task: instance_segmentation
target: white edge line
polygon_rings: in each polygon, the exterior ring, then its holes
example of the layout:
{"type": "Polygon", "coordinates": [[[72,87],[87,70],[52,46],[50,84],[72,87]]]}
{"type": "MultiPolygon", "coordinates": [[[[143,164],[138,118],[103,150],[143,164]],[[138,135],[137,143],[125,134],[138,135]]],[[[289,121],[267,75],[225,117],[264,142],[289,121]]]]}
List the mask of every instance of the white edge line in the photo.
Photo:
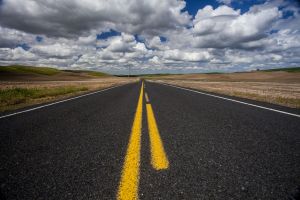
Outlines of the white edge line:
{"type": "Polygon", "coordinates": [[[58,101],[44,105],[40,106],[25,110],[18,112],[13,113],[2,116],[0,116],[0,120],[1,119],[16,115],[23,113],[29,112],[35,110],[50,106],[61,103],[69,101],[80,98],[91,95],[98,93],[100,93],[117,87],[124,86],[122,85],[117,85],[119,86],[115,86],[104,89],[97,91],[85,94],[78,96],[77,96],[70,98],[58,101]]]}
{"type": "Polygon", "coordinates": [[[217,98],[234,102],[238,103],[255,107],[259,108],[276,112],[300,118],[300,115],[283,111],[270,108],[253,104],[240,101],[232,99],[219,96],[203,92],[198,91],[177,86],[164,83],[160,83],[156,82],[154,83],[162,84],[167,86],[174,87],[180,89],[189,91],[205,95],[217,98]]]}

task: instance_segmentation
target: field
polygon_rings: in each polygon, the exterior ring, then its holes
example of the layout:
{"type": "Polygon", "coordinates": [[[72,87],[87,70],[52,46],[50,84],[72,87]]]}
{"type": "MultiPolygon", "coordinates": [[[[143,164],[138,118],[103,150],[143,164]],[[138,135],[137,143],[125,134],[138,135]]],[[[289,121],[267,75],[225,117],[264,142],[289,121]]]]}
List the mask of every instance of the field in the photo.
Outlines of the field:
{"type": "MultiPolygon", "coordinates": [[[[16,109],[35,104],[48,102],[112,86],[136,81],[140,78],[115,77],[101,72],[82,70],[60,70],[52,68],[15,66],[0,66],[0,112],[16,109]]],[[[284,69],[275,69],[252,72],[230,73],[189,74],[175,75],[164,74],[148,75],[140,76],[149,80],[162,82],[195,89],[222,94],[250,99],[277,104],[294,108],[300,108],[300,68],[286,68],[284,69]]]]}
{"type": "Polygon", "coordinates": [[[198,74],[176,75],[163,76],[155,77],[151,77],[150,80],[157,81],[189,88],[197,89],[210,92],[245,98],[281,105],[294,108],[300,108],[300,68],[287,68],[289,69],[278,70],[280,69],[255,72],[233,73],[198,74]]]}
{"type": "Polygon", "coordinates": [[[36,104],[49,102],[97,90],[113,86],[125,84],[131,82],[137,81],[137,78],[119,78],[104,73],[91,71],[77,71],[73,70],[63,71],[52,68],[44,68],[16,66],[10,66],[8,67],[0,67],[0,112],[12,110],[36,104]]]}
{"type": "Polygon", "coordinates": [[[83,80],[87,80],[95,78],[110,77],[111,77],[111,75],[100,72],[84,70],[59,70],[54,68],[44,67],[21,66],[0,66],[0,81],[67,81],[74,80],[72,81],[83,80]]]}

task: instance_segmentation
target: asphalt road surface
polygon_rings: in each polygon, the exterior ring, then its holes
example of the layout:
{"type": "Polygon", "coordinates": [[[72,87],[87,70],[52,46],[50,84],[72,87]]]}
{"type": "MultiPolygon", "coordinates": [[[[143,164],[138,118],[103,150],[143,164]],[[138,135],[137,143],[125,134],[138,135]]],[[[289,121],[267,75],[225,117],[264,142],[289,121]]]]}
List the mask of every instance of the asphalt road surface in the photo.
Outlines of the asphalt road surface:
{"type": "Polygon", "coordinates": [[[140,82],[117,87],[94,94],[6,117],[0,118],[0,199],[51,199],[55,200],[66,199],[198,199],[298,199],[300,194],[300,121],[299,110],[241,99],[233,99],[264,107],[260,108],[156,83],[145,82],[144,86],[140,82]],[[288,112],[282,114],[276,110],[288,112]],[[263,108],[270,108],[275,110],[268,110],[263,108]]]}

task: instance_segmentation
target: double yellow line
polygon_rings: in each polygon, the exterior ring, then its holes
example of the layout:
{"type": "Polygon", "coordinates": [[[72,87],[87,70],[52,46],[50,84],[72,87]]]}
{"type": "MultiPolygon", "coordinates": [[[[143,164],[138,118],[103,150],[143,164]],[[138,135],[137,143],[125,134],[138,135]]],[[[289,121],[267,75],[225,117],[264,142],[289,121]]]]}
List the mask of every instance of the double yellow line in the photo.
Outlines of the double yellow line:
{"type": "Polygon", "coordinates": [[[152,107],[150,103],[147,103],[146,106],[147,111],[148,127],[150,141],[151,153],[151,163],[154,169],[159,170],[167,169],[169,167],[169,163],[165,152],[164,149],[162,141],[160,137],[159,131],[157,126],[152,107]]]}
{"type": "MultiPolygon", "coordinates": [[[[142,120],[143,106],[144,83],[142,82],[139,98],[134,119],[129,142],[124,163],[117,195],[117,200],[134,200],[138,199],[139,176],[140,172],[140,161],[141,139],[142,120]]],[[[146,100],[146,104],[148,124],[148,128],[150,141],[151,153],[151,164],[155,170],[160,170],[166,169],[170,166],[161,140],[158,128],[156,122],[151,104],[149,102],[149,98],[146,92],[145,96],[146,100]]]]}

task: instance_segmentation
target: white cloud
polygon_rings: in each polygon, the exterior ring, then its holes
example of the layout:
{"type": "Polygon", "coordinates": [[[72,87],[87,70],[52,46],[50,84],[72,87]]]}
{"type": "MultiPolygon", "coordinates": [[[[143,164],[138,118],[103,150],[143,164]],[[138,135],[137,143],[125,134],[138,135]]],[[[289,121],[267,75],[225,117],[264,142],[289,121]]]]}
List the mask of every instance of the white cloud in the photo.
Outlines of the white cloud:
{"type": "Polygon", "coordinates": [[[209,6],[199,10],[195,18],[193,31],[195,35],[195,46],[200,47],[210,48],[243,47],[242,43],[248,42],[255,41],[267,36],[266,32],[271,30],[273,22],[281,16],[281,14],[277,7],[251,11],[240,15],[240,10],[236,11],[229,7],[224,5],[219,7],[214,10],[209,6]]]}
{"type": "Polygon", "coordinates": [[[63,0],[59,1],[47,0],[40,1],[38,0],[3,0],[0,10],[0,25],[36,34],[42,34],[50,36],[72,37],[87,33],[92,30],[105,30],[112,28],[122,32],[135,33],[144,33],[151,34],[161,32],[165,30],[177,28],[179,26],[184,26],[189,23],[190,17],[187,12],[180,12],[186,6],[184,1],[167,0],[163,1],[157,0],[146,1],[134,0],[87,0],[83,1],[79,0],[63,0]]]}
{"type": "Polygon", "coordinates": [[[202,61],[206,61],[211,57],[209,53],[210,52],[204,51],[198,52],[194,52],[188,51],[190,52],[181,51],[177,49],[173,49],[175,50],[170,50],[164,51],[164,53],[163,58],[168,60],[181,61],[198,62],[202,61]]]}
{"type": "Polygon", "coordinates": [[[155,72],[155,70],[175,72],[182,70],[192,71],[214,69],[250,69],[263,66],[267,67],[276,66],[294,66],[300,64],[300,21],[299,8],[282,0],[267,1],[263,4],[253,6],[245,13],[231,7],[232,1],[221,1],[225,3],[218,7],[206,6],[198,11],[193,20],[188,13],[180,11],[185,7],[185,1],[169,0],[164,1],[116,0],[107,1],[101,0],[74,1],[68,0],[62,0],[58,2],[53,0],[40,1],[36,0],[23,1],[19,0],[4,0],[0,10],[0,64],[25,64],[63,67],[95,69],[115,73],[127,73],[128,65],[136,72],[155,72]],[[104,39],[97,39],[97,34],[110,31],[111,29],[121,33],[104,39]],[[283,18],[283,12],[293,12],[291,16],[283,18]],[[28,49],[24,51],[21,44],[28,45],[28,49]],[[36,40],[37,35],[43,37],[41,41],[36,40]]]}
{"type": "Polygon", "coordinates": [[[31,34],[28,34],[24,32],[13,29],[5,28],[0,26],[0,48],[7,47],[14,47],[18,44],[22,43],[25,41],[31,42],[31,43],[35,41],[35,36],[31,34]]]}
{"type": "Polygon", "coordinates": [[[30,60],[35,60],[37,58],[33,53],[26,51],[22,48],[20,47],[18,47],[13,49],[9,48],[0,48],[0,59],[6,61],[15,61],[30,60]]]}
{"type": "Polygon", "coordinates": [[[74,46],[70,46],[66,44],[62,43],[63,44],[55,43],[56,44],[46,45],[34,45],[30,51],[35,53],[40,54],[43,56],[50,57],[68,57],[74,55],[76,55],[76,49],[79,50],[77,46],[73,45],[74,46]]]}
{"type": "Polygon", "coordinates": [[[218,7],[215,9],[213,9],[213,7],[209,5],[207,5],[202,9],[198,10],[197,14],[196,14],[194,22],[196,23],[204,19],[219,16],[224,16],[231,15],[235,16],[240,15],[240,10],[235,10],[232,8],[225,5],[218,7]]]}
{"type": "Polygon", "coordinates": [[[147,49],[144,43],[137,43],[133,48],[138,51],[143,52],[147,52],[147,49]]]}

